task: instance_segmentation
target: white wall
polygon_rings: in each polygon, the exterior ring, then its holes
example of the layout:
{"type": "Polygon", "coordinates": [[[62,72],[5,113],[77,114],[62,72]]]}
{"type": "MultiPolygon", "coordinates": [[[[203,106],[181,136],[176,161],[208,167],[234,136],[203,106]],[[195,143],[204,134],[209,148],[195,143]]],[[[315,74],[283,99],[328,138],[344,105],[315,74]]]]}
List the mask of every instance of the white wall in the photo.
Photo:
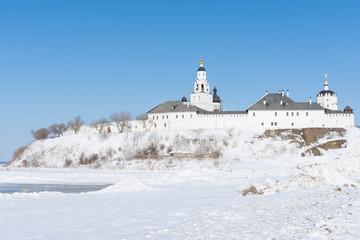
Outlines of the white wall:
{"type": "Polygon", "coordinates": [[[338,110],[337,100],[337,96],[335,95],[332,96],[328,93],[325,94],[320,96],[319,94],[317,97],[317,103],[319,103],[322,107],[333,110],[338,110]]]}
{"type": "Polygon", "coordinates": [[[214,110],[213,99],[213,95],[209,93],[201,92],[197,92],[199,93],[192,93],[191,96],[191,105],[196,106],[200,108],[208,111],[212,111],[214,110]]]}
{"type": "MultiPolygon", "coordinates": [[[[221,114],[221,111],[217,114],[198,114],[195,112],[177,112],[153,114],[148,114],[149,118],[147,125],[147,130],[152,131],[177,130],[200,129],[236,128],[249,127],[262,129],[293,128],[326,127],[330,128],[337,127],[350,127],[354,126],[354,115],[347,113],[325,114],[323,110],[315,110],[311,111],[249,111],[248,114],[221,114]]],[[[146,131],[142,121],[131,121],[130,123],[132,132],[137,132],[146,131]]],[[[94,126],[88,126],[81,127],[79,134],[94,134],[98,132],[94,126]]],[[[107,127],[111,127],[111,132],[120,132],[114,123],[111,123],[103,129],[103,132],[107,131],[107,127]]],[[[64,135],[74,134],[73,130],[68,130],[64,135]]]]}

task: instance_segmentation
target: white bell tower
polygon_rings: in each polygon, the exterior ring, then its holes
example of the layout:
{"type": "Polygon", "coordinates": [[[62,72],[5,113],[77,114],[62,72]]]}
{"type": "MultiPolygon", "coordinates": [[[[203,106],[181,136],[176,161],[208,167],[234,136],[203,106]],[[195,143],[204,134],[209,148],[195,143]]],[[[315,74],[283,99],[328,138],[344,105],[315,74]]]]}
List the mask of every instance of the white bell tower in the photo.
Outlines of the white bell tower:
{"type": "Polygon", "coordinates": [[[321,105],[323,107],[332,110],[338,110],[337,97],[336,93],[330,90],[329,89],[327,78],[327,74],[325,74],[325,79],[324,90],[322,91],[317,94],[317,103],[321,105]]]}
{"type": "Polygon", "coordinates": [[[197,72],[197,77],[194,84],[194,91],[191,95],[191,105],[193,105],[208,111],[213,111],[213,97],[211,93],[210,92],[210,86],[208,81],[206,77],[206,71],[204,67],[203,66],[203,61],[201,58],[200,65],[200,66],[197,72]]]}

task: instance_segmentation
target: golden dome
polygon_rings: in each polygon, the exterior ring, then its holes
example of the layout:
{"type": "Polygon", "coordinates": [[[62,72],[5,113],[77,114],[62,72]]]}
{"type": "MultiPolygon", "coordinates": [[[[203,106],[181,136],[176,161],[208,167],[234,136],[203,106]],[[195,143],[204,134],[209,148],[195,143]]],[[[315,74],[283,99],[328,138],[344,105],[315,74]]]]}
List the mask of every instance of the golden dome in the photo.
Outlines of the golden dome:
{"type": "Polygon", "coordinates": [[[327,84],[327,74],[325,74],[325,84],[327,84]]]}
{"type": "Polygon", "coordinates": [[[200,65],[204,65],[202,64],[204,63],[202,59],[200,61],[200,65]]]}

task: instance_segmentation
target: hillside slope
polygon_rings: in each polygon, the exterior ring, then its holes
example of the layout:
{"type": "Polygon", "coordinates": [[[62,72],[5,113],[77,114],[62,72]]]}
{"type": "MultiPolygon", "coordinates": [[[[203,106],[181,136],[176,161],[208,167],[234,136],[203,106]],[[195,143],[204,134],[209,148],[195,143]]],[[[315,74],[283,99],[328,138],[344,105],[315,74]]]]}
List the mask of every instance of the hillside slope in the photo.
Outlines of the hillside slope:
{"type": "Polygon", "coordinates": [[[83,168],[103,168],[149,170],[165,170],[191,168],[196,164],[200,167],[219,168],[229,167],[241,161],[273,159],[272,160],[288,159],[303,161],[308,157],[319,155],[334,158],[339,155],[346,156],[357,153],[353,148],[359,143],[360,131],[354,127],[348,130],[340,129],[306,129],[284,130],[269,130],[264,133],[255,132],[242,129],[231,129],[159,132],[127,133],[120,134],[114,133],[108,135],[102,134],[73,135],[31,142],[22,154],[12,161],[9,165],[18,167],[83,168]],[[339,149],[329,151],[329,149],[339,149]]]}

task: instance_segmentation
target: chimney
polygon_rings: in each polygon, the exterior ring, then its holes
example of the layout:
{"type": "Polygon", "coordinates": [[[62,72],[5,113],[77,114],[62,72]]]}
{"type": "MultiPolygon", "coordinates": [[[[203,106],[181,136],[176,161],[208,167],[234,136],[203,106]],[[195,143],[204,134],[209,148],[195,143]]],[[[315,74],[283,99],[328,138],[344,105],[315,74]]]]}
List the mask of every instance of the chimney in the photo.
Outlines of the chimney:
{"type": "Polygon", "coordinates": [[[186,103],[188,108],[189,108],[189,101],[186,102],[188,103],[186,103]]]}
{"type": "Polygon", "coordinates": [[[266,100],[265,101],[264,99],[263,104],[266,105],[266,100]]]}
{"type": "Polygon", "coordinates": [[[279,89],[278,93],[280,94],[281,92],[279,89]]]}
{"type": "Polygon", "coordinates": [[[280,104],[281,105],[283,105],[283,101],[281,99],[280,104]]]}
{"type": "Polygon", "coordinates": [[[284,95],[284,90],[282,90],[282,98],[284,95]]]}
{"type": "Polygon", "coordinates": [[[310,96],[309,99],[309,104],[312,104],[312,100],[310,96]]]}
{"type": "Polygon", "coordinates": [[[266,96],[268,93],[268,91],[266,91],[265,94],[266,96]]]}
{"type": "Polygon", "coordinates": [[[287,90],[287,97],[289,97],[289,90],[287,90]]]}

